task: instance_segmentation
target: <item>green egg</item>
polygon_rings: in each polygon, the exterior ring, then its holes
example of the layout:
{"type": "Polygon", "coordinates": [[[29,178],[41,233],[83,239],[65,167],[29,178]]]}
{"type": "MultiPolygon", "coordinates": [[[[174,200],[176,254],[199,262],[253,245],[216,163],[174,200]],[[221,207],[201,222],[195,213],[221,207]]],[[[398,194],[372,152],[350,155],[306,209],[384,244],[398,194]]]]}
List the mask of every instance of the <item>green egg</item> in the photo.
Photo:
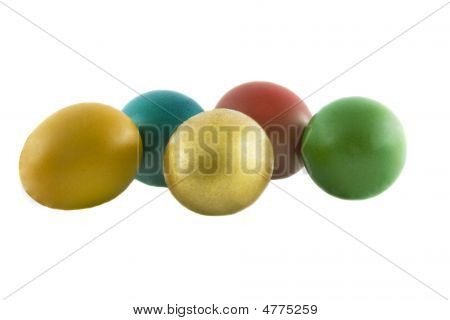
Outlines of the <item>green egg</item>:
{"type": "Polygon", "coordinates": [[[301,152],[307,171],[315,183],[325,191],[334,196],[345,199],[365,199],[378,195],[392,185],[400,174],[404,165],[406,156],[406,138],[401,124],[397,117],[387,108],[377,101],[361,97],[350,97],[340,99],[329,104],[319,111],[311,120],[305,130],[301,142],[301,152]]]}

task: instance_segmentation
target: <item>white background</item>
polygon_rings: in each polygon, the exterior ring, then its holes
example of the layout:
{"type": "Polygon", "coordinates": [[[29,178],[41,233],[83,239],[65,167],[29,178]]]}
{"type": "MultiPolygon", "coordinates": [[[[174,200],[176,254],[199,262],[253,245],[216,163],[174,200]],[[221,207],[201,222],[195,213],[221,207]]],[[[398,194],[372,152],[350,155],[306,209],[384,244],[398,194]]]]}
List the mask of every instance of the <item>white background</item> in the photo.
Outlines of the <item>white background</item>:
{"type": "MultiPolygon", "coordinates": [[[[402,271],[271,184],[253,206],[233,216],[210,218],[188,212],[168,192],[6,300],[0,302],[0,319],[96,319],[171,318],[132,315],[132,306],[157,306],[166,304],[240,306],[262,309],[266,304],[318,304],[318,315],[303,317],[320,319],[449,319],[449,302],[402,271]]],[[[28,1],[4,0],[7,4],[108,71],[139,92],[157,89],[169,89],[183,92],[196,100],[206,109],[211,109],[227,90],[243,82],[254,80],[268,80],[285,86],[304,97],[442,5],[444,1],[326,1],[164,1],[28,1]]],[[[332,100],[349,95],[367,96],[386,104],[398,115],[404,125],[408,140],[408,159],[402,175],[387,192],[371,200],[352,202],[336,199],[322,192],[304,172],[276,183],[446,297],[450,296],[449,258],[450,100],[450,9],[449,5],[305,101],[313,113],[332,100]]],[[[68,212],[47,209],[33,202],[22,190],[18,175],[18,158],[26,137],[40,121],[61,107],[83,101],[98,101],[121,108],[135,96],[134,92],[84,60],[0,3],[0,113],[1,125],[0,296],[4,297],[163,191],[136,181],[120,196],[107,204],[88,210],[68,212]]],[[[254,311],[244,319],[280,319],[254,311]]]]}

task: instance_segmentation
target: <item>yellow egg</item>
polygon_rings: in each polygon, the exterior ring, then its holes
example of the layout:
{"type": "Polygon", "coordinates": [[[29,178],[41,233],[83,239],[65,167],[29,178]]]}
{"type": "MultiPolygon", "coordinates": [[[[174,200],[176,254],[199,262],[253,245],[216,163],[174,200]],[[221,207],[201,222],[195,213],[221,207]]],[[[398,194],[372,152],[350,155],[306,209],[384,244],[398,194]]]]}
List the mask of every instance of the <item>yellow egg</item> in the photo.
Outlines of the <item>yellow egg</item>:
{"type": "Polygon", "coordinates": [[[135,176],[140,163],[142,146],[138,130],[132,121],[120,111],[109,106],[97,103],[80,103],[62,109],[50,116],[31,133],[26,142],[20,155],[19,168],[20,176],[23,186],[28,194],[38,202],[48,207],[60,209],[79,209],[95,206],[110,200],[120,194],[131,182],[135,176]]]}
{"type": "Polygon", "coordinates": [[[204,215],[225,215],[234,213],[245,208],[254,202],[266,187],[271,177],[273,168],[273,152],[271,144],[263,129],[251,118],[237,111],[226,109],[216,109],[211,111],[201,113],[192,117],[183,123],[170,138],[165,152],[164,165],[165,180],[171,192],[180,203],[191,210],[204,215]]]}

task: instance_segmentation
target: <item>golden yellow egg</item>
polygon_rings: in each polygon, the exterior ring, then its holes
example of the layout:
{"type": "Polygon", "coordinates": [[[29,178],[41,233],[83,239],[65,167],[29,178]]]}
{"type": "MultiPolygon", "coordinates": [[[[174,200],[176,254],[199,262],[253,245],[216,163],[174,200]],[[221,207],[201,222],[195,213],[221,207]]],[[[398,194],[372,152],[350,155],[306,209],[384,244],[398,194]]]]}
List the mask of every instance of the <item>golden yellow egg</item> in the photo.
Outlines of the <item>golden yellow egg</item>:
{"type": "Polygon", "coordinates": [[[170,138],[165,152],[164,165],[165,180],[171,192],[180,203],[191,210],[204,215],[225,215],[234,213],[245,208],[254,202],[266,187],[271,177],[273,168],[273,152],[271,144],[263,129],[251,118],[237,111],[226,109],[216,109],[195,115],[183,123],[170,138]]]}
{"type": "Polygon", "coordinates": [[[20,155],[19,168],[20,176],[23,186],[28,194],[38,202],[48,207],[60,209],[79,209],[95,206],[110,200],[120,194],[131,182],[135,176],[140,163],[142,146],[138,130],[132,121],[120,111],[109,106],[97,103],[80,103],[62,109],[50,116],[31,133],[26,142],[20,155]]]}

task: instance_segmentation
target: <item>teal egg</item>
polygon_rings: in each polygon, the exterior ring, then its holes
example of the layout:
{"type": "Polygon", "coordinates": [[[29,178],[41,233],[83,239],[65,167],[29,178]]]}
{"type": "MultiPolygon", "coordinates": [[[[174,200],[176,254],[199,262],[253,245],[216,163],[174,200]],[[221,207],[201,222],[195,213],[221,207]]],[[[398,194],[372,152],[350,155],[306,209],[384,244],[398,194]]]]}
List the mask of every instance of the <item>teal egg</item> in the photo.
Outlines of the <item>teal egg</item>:
{"type": "Polygon", "coordinates": [[[140,181],[149,185],[156,186],[166,186],[163,173],[163,165],[164,151],[169,138],[179,125],[191,117],[203,111],[199,104],[192,99],[180,93],[166,90],[157,90],[148,92],[137,97],[132,100],[124,107],[123,112],[129,116],[138,128],[141,136],[143,147],[142,161],[136,178],[140,181]]]}

